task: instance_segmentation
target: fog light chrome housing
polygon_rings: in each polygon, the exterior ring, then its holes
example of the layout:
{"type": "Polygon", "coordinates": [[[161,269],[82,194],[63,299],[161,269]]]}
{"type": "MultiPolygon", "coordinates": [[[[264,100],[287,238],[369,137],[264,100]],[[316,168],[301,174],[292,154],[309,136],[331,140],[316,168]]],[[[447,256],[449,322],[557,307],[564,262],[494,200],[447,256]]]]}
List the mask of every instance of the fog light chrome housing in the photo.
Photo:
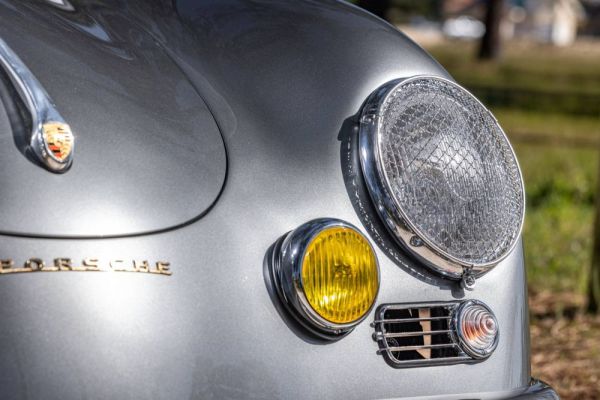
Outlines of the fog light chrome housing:
{"type": "Polygon", "coordinates": [[[285,236],[274,251],[271,271],[274,285],[280,297],[290,313],[305,327],[320,337],[331,339],[337,338],[349,332],[367,316],[375,303],[380,283],[378,262],[374,250],[366,237],[355,227],[343,221],[334,219],[317,219],[302,225],[285,236]]]}
{"type": "Polygon", "coordinates": [[[474,300],[469,300],[460,304],[454,312],[452,320],[453,331],[462,350],[467,354],[475,359],[484,359],[490,356],[497,346],[499,338],[499,327],[498,322],[494,314],[484,303],[474,300]]]}

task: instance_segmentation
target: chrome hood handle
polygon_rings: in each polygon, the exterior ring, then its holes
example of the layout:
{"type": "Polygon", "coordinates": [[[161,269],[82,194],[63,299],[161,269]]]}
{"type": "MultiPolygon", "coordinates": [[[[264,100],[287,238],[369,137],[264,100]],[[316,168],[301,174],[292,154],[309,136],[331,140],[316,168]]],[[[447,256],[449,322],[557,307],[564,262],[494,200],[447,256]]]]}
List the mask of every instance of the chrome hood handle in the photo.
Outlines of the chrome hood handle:
{"type": "Polygon", "coordinates": [[[58,111],[52,100],[42,85],[33,74],[15,53],[4,41],[0,38],[0,66],[5,70],[16,90],[25,104],[31,115],[32,128],[29,140],[29,145],[38,159],[48,170],[58,173],[64,172],[70,167],[73,158],[75,139],[70,128],[58,111]]]}

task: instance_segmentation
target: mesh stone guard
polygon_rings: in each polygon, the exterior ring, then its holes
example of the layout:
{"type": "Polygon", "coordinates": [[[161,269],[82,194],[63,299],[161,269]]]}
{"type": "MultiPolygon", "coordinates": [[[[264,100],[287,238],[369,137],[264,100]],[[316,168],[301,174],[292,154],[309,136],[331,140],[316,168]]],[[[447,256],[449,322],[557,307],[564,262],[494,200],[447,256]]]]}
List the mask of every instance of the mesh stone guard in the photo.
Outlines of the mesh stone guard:
{"type": "Polygon", "coordinates": [[[369,191],[383,220],[401,245],[420,258],[426,265],[451,278],[460,279],[466,269],[477,276],[487,271],[508,255],[517,243],[522,227],[525,207],[523,182],[516,158],[506,136],[491,113],[470,93],[453,82],[437,77],[419,76],[386,84],[371,96],[363,109],[359,138],[361,163],[369,191]]]}

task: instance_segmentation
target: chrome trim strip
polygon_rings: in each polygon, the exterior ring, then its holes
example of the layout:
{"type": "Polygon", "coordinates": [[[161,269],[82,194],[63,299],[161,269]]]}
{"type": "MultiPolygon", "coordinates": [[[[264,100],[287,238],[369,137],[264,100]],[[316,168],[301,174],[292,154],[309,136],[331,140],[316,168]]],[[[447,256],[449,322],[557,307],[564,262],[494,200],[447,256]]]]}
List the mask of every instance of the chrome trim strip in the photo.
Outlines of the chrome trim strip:
{"type": "MultiPolygon", "coordinates": [[[[404,323],[415,322],[426,321],[445,320],[449,320],[451,319],[450,315],[449,317],[431,317],[417,318],[395,319],[380,320],[376,320],[372,323],[404,323]]],[[[435,307],[435,305],[424,305],[419,307],[420,308],[424,308],[435,307]]]]}
{"type": "Polygon", "coordinates": [[[507,400],[560,400],[560,396],[558,394],[554,389],[544,382],[536,379],[532,378],[529,387],[522,393],[507,400]]]}
{"type": "Polygon", "coordinates": [[[457,347],[458,346],[455,342],[450,344],[443,344],[423,345],[407,346],[397,347],[395,346],[386,348],[386,351],[398,352],[405,351],[411,351],[425,349],[433,349],[453,347],[457,347]]]}
{"type": "MultiPolygon", "coordinates": [[[[467,264],[440,249],[412,224],[403,211],[394,201],[387,185],[382,179],[385,175],[382,165],[378,144],[382,118],[381,107],[395,91],[400,86],[413,80],[427,78],[435,79],[447,82],[460,88],[471,95],[473,99],[485,109],[488,110],[480,101],[467,90],[455,82],[437,76],[417,75],[412,77],[393,80],[383,85],[370,95],[361,112],[359,132],[359,149],[360,161],[367,188],[380,216],[396,241],[400,246],[415,256],[429,268],[447,278],[458,280],[463,278],[465,273],[472,273],[476,278],[488,271],[509,255],[517,244],[522,232],[525,214],[525,206],[523,198],[523,211],[520,226],[514,241],[504,254],[493,262],[482,264],[467,264]]],[[[524,183],[521,170],[512,145],[507,141],[518,166],[522,190],[524,194],[524,183]]],[[[497,119],[488,111],[491,117],[497,123],[497,119]]],[[[501,127],[497,124],[500,131],[504,132],[501,127]]]]}
{"type": "Polygon", "coordinates": [[[29,144],[39,161],[51,171],[56,172],[64,172],[71,166],[73,155],[74,139],[67,124],[56,108],[52,100],[41,84],[34,75],[4,40],[0,39],[0,64],[9,77],[31,115],[32,129],[29,144]],[[56,157],[50,149],[44,135],[44,127],[48,124],[59,124],[66,127],[72,140],[71,149],[64,160],[56,157]]]}
{"type": "Polygon", "coordinates": [[[383,334],[383,336],[381,337],[388,338],[408,337],[423,336],[427,336],[439,334],[448,334],[452,332],[449,330],[441,330],[439,331],[424,331],[420,332],[398,333],[389,333],[383,334]]]}

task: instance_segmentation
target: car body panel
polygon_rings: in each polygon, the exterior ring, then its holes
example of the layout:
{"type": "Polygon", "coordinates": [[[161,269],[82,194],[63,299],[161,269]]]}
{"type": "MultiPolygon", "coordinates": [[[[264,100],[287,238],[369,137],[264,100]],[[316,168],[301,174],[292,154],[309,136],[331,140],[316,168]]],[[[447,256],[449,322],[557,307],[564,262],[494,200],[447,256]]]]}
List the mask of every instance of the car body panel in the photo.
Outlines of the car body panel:
{"type": "MultiPolygon", "coordinates": [[[[172,275],[108,272],[40,272],[0,276],[0,370],[0,392],[12,398],[204,398],[392,398],[426,396],[500,398],[524,391],[529,385],[529,342],[522,245],[490,272],[478,279],[474,292],[463,292],[456,283],[433,275],[399,249],[374,212],[362,180],[356,147],[357,115],[366,97],[380,85],[395,78],[424,74],[448,77],[447,73],[421,49],[389,25],[345,3],[330,1],[279,2],[222,0],[195,2],[160,2],[72,2],[99,21],[105,9],[143,27],[157,39],[201,95],[221,131],[228,154],[227,181],[216,204],[197,222],[145,236],[97,239],[68,239],[1,236],[0,254],[19,265],[32,256],[51,264],[56,257],[70,257],[77,266],[83,258],[98,258],[103,265],[114,259],[170,262],[172,275]],[[490,306],[498,318],[501,337],[495,353],[482,363],[405,369],[391,368],[378,353],[371,326],[372,314],[351,333],[337,342],[319,341],[300,328],[279,303],[268,277],[269,248],[282,235],[305,222],[320,217],[340,218],[358,227],[374,242],[381,269],[381,286],[377,304],[477,298],[490,306]]],[[[19,8],[18,1],[0,1],[0,21],[9,15],[7,8],[19,8]]],[[[21,47],[25,49],[27,34],[23,34],[21,47]]]]}
{"type": "MultiPolygon", "coordinates": [[[[17,2],[12,11],[4,4],[0,35],[39,80],[75,133],[74,165],[66,173],[59,175],[48,172],[34,163],[24,147],[29,143],[26,133],[3,129],[0,151],[0,178],[3,187],[0,210],[2,232],[29,236],[70,237],[101,237],[139,234],[171,228],[199,218],[216,200],[224,183],[226,172],[226,153],[219,130],[209,110],[188,79],[150,33],[117,12],[100,6],[98,12],[86,13],[82,10],[72,13],[38,2],[17,2]]],[[[0,112],[1,125],[24,125],[13,111],[10,118],[0,112]]],[[[14,108],[9,95],[4,107],[14,108]]]]}

